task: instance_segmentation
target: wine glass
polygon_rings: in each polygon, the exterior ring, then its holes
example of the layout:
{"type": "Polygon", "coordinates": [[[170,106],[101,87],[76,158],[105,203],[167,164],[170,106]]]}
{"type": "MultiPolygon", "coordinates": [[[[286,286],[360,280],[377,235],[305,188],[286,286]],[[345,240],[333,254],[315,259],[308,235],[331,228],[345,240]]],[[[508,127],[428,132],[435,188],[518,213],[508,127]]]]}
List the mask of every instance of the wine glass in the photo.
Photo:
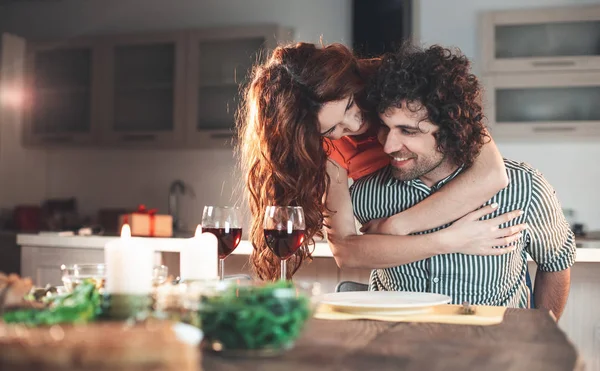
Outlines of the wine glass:
{"type": "Polygon", "coordinates": [[[213,234],[217,237],[218,241],[219,273],[220,280],[224,279],[224,260],[234,251],[241,241],[242,231],[242,219],[240,211],[238,207],[205,206],[202,219],[202,232],[209,232],[213,234]]]}
{"type": "Polygon", "coordinates": [[[273,253],[280,258],[281,280],[287,280],[287,260],[295,254],[304,241],[305,235],[305,226],[304,213],[302,207],[284,206],[267,206],[264,221],[264,232],[266,243],[273,253]]]}

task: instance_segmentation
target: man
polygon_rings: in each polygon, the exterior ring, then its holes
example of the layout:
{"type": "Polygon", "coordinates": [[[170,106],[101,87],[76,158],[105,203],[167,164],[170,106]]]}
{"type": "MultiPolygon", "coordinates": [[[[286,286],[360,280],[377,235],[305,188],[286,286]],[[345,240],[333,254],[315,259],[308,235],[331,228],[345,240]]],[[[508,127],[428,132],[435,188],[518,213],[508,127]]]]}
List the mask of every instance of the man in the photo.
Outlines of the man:
{"type": "MultiPolygon", "coordinates": [[[[470,71],[470,63],[466,57],[439,46],[434,46],[424,50],[405,45],[397,53],[384,56],[379,72],[372,81],[368,95],[382,122],[382,129],[379,138],[391,160],[390,166],[357,181],[350,190],[355,215],[368,233],[377,233],[384,219],[406,209],[423,200],[451,180],[465,168],[471,165],[487,137],[480,105],[481,88],[477,79],[470,71]]],[[[487,204],[498,204],[497,210],[484,218],[490,218],[512,210],[522,210],[523,214],[507,224],[527,223],[528,227],[514,244],[515,250],[507,254],[496,256],[480,256],[455,253],[438,255],[422,260],[394,267],[376,269],[372,272],[370,286],[371,290],[393,290],[433,292],[450,295],[454,303],[464,302],[515,307],[528,307],[528,290],[525,283],[528,253],[538,265],[535,283],[534,299],[536,306],[551,309],[558,319],[565,306],[570,285],[570,266],[574,263],[575,253],[574,237],[562,213],[560,205],[553,189],[538,171],[523,163],[505,160],[509,185],[494,196],[487,204]]],[[[426,234],[446,227],[422,232],[426,234]]]]}

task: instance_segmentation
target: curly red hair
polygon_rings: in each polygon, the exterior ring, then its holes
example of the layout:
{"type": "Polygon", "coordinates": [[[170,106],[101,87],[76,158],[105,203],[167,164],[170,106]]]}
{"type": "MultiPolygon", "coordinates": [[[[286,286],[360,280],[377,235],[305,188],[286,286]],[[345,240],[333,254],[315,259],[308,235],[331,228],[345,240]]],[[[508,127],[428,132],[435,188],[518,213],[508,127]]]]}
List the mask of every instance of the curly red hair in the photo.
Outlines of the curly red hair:
{"type": "Polygon", "coordinates": [[[245,93],[245,100],[239,115],[238,126],[238,149],[244,174],[248,199],[252,217],[249,236],[254,248],[250,258],[253,270],[260,279],[273,280],[279,278],[279,260],[266,245],[263,227],[263,221],[266,205],[302,206],[305,214],[306,236],[303,245],[295,255],[288,260],[288,278],[294,274],[304,261],[312,258],[309,246],[314,244],[314,237],[323,237],[322,231],[327,210],[323,202],[330,180],[326,172],[327,152],[319,129],[318,112],[326,102],[341,100],[354,95],[359,104],[365,87],[360,65],[349,49],[339,43],[320,47],[307,43],[298,43],[294,45],[276,47],[267,62],[254,68],[252,80],[245,93]]]}

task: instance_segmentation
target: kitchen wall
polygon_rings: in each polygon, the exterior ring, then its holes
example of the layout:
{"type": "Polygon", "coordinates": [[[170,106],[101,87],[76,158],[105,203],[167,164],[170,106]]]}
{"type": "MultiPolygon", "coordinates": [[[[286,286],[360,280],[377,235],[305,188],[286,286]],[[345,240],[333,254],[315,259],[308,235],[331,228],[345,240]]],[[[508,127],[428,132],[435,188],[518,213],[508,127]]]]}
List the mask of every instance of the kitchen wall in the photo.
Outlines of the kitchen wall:
{"type": "MultiPolygon", "coordinates": [[[[322,36],[324,42],[342,42],[348,44],[351,37],[351,0],[254,0],[250,1],[230,0],[66,0],[58,2],[24,2],[0,8],[0,30],[13,33],[32,40],[63,40],[84,34],[132,32],[260,23],[275,23],[294,28],[296,40],[318,42],[322,36]]],[[[45,197],[63,197],[76,196],[83,212],[93,213],[100,207],[136,206],[139,202],[166,212],[168,188],[171,181],[180,179],[193,186],[196,196],[194,200],[185,195],[182,216],[192,229],[200,220],[204,204],[227,204],[239,201],[241,192],[237,191],[240,179],[231,150],[146,151],[72,150],[36,151],[36,164],[24,166],[20,157],[0,157],[0,161],[12,170],[27,168],[27,173],[17,175],[19,182],[32,182],[45,197]],[[32,174],[44,173],[43,179],[33,179],[32,174]]],[[[0,207],[10,207],[18,202],[40,202],[37,195],[14,199],[14,192],[8,197],[0,196],[0,207]]],[[[19,143],[4,144],[6,150],[12,149],[30,153],[21,149],[19,143]]]]}
{"type": "MultiPolygon", "coordinates": [[[[597,189],[600,179],[600,168],[596,162],[600,155],[600,140],[586,142],[532,143],[525,142],[519,143],[498,141],[499,147],[504,156],[512,159],[525,161],[541,170],[555,189],[564,208],[569,208],[575,210],[575,219],[593,229],[600,229],[600,193],[597,189]]],[[[456,0],[449,1],[436,0],[420,0],[420,39],[427,44],[437,43],[456,46],[475,62],[475,71],[479,71],[480,52],[477,27],[478,15],[482,11],[542,7],[593,4],[600,4],[600,0],[456,0]]]]}
{"type": "MultiPolygon", "coordinates": [[[[46,197],[77,196],[83,212],[92,212],[101,207],[132,206],[141,202],[166,211],[168,184],[175,179],[182,179],[194,187],[197,198],[184,201],[183,217],[192,225],[200,220],[203,205],[210,203],[230,203],[239,199],[239,192],[233,193],[240,178],[235,169],[231,151],[140,151],[63,150],[26,152],[30,159],[25,162],[18,156],[0,157],[0,168],[9,166],[14,176],[22,178],[12,183],[24,182],[35,188],[22,196],[16,184],[10,197],[0,197],[0,207],[12,206],[17,201],[37,202],[41,194],[46,197]]],[[[122,32],[244,24],[260,22],[275,22],[295,28],[296,39],[317,42],[322,34],[324,42],[349,42],[351,35],[351,0],[255,0],[249,1],[227,0],[86,0],[66,0],[58,2],[25,2],[0,8],[0,29],[32,39],[60,40],[87,33],[122,32]]],[[[600,228],[600,193],[595,192],[596,184],[600,183],[600,168],[593,163],[600,155],[599,142],[527,143],[500,142],[499,146],[506,157],[526,161],[541,170],[556,189],[564,207],[575,209],[577,220],[595,229],[600,228]]],[[[477,14],[484,10],[593,3],[600,1],[584,0],[419,0],[418,32],[423,42],[458,46],[474,60],[476,71],[479,58],[477,36],[477,14]]],[[[23,152],[16,143],[8,145],[3,141],[1,150],[23,152]]]]}
{"type": "Polygon", "coordinates": [[[46,151],[25,149],[19,143],[21,131],[21,109],[18,97],[18,87],[22,85],[24,74],[23,61],[26,51],[26,46],[22,39],[11,35],[3,34],[0,38],[0,45],[5,52],[0,56],[0,208],[16,204],[29,203],[39,203],[44,197],[46,190],[46,151]]]}

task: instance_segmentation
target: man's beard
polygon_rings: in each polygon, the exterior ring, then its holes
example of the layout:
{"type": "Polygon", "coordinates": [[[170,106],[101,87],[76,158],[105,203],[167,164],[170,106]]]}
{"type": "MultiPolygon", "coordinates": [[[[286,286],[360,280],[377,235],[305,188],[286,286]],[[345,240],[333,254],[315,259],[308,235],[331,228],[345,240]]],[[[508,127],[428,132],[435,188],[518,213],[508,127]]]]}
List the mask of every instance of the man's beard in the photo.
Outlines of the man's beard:
{"type": "MultiPolygon", "coordinates": [[[[398,168],[391,166],[392,170],[392,174],[397,180],[404,181],[408,181],[416,179],[421,177],[429,173],[434,170],[439,166],[440,166],[445,159],[445,155],[441,155],[439,158],[435,156],[424,158],[413,158],[413,164],[411,164],[410,168],[398,168]]],[[[392,156],[395,157],[404,157],[402,156],[392,156]]]]}

